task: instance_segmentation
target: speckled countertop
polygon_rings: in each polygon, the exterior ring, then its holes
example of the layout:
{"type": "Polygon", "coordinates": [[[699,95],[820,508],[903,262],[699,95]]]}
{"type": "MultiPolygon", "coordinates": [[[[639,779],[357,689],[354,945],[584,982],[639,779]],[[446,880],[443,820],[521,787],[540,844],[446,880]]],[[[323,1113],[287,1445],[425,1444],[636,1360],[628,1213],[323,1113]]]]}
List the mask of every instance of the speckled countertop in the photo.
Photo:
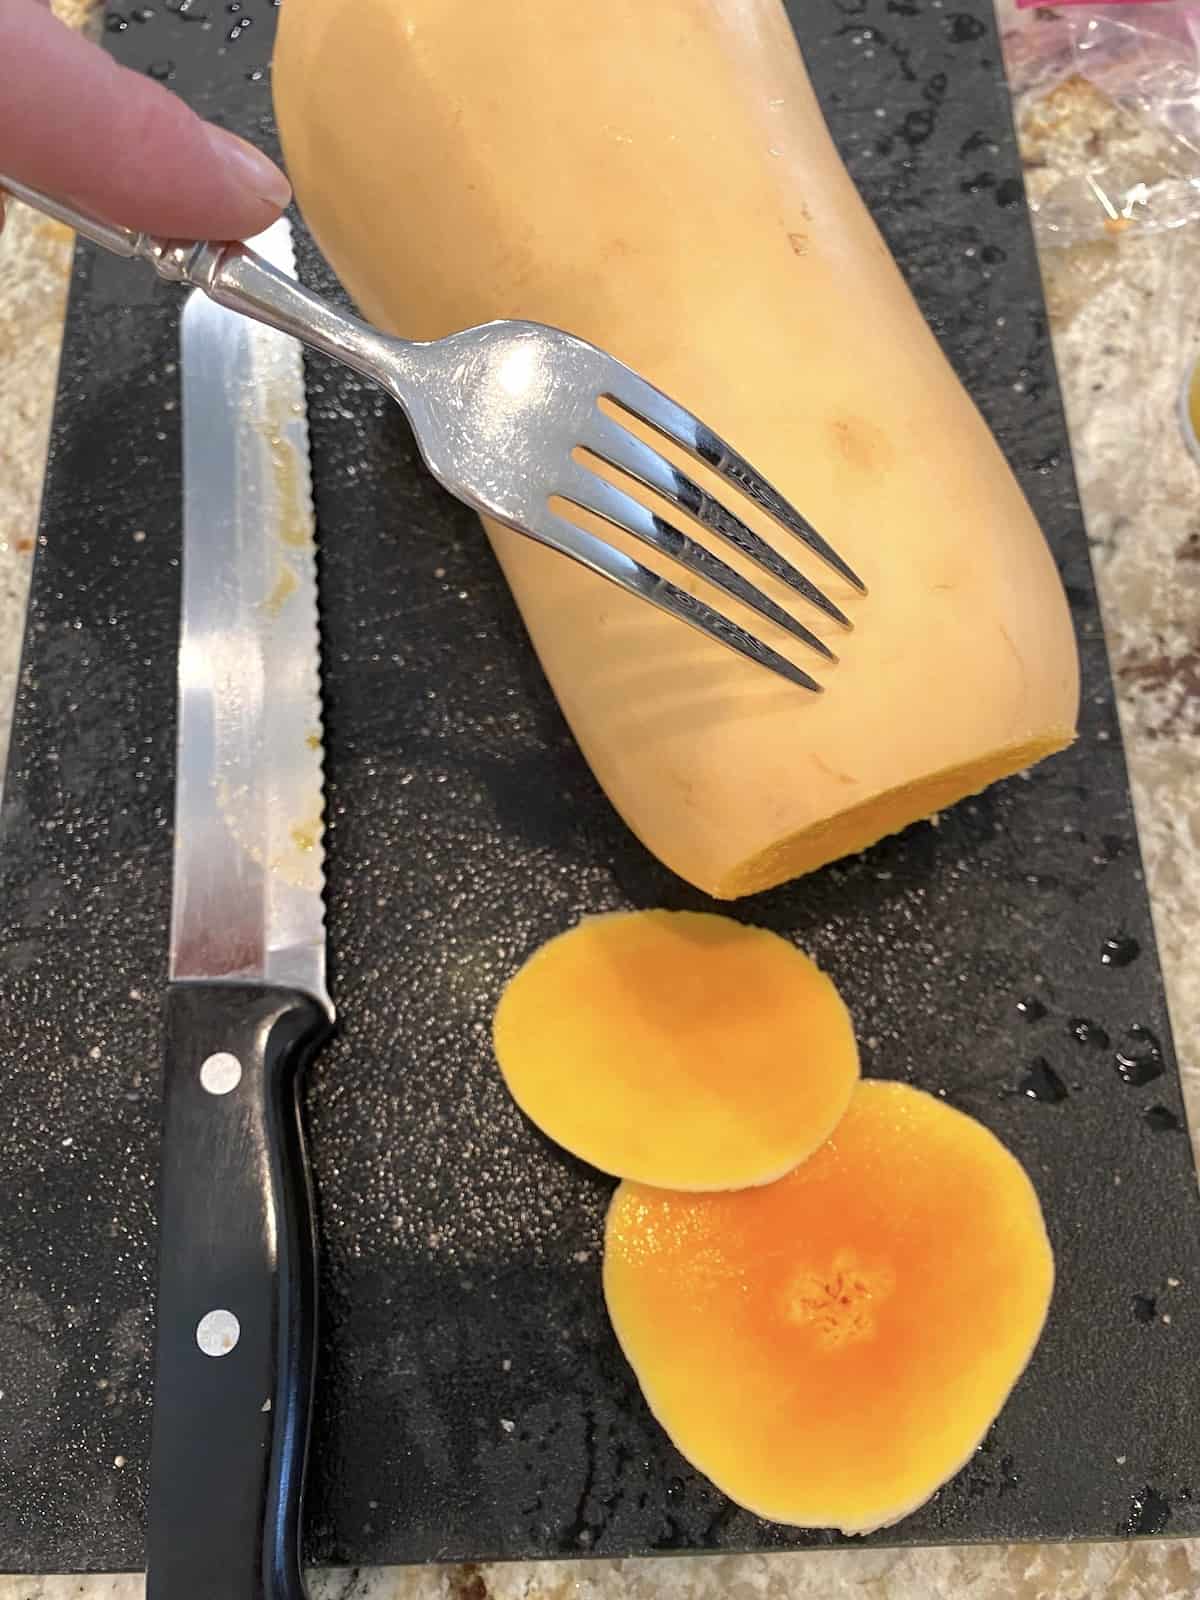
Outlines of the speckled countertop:
{"type": "MultiPolygon", "coordinates": [[[[1154,913],[1194,1138],[1200,1127],[1200,965],[1189,958],[1200,923],[1200,535],[1200,469],[1185,448],[1174,414],[1184,364],[1200,351],[1200,228],[1200,224],[1145,236],[1132,228],[1099,243],[1041,254],[1055,345],[1116,678],[1154,913]]],[[[854,1594],[878,1600],[1100,1600],[1188,1600],[1200,1590],[1200,1541],[1155,1540],[1136,1544],[988,1547],[896,1551],[842,1550],[782,1556],[332,1572],[313,1575],[314,1600],[635,1600],[658,1595],[684,1600],[791,1600],[854,1594]]],[[[71,245],[66,231],[15,210],[0,253],[0,752],[6,743],[46,446],[71,245]]],[[[1118,154],[1129,134],[1109,102],[1076,81],[1058,90],[1053,101],[1017,107],[1032,190],[1048,188],[1060,163],[1067,170],[1083,140],[1092,159],[1118,154]]],[[[0,1578],[0,1600],[137,1600],[143,1581],[128,1577],[0,1578]]],[[[997,0],[1007,25],[1015,22],[1007,0],[997,0]]],[[[78,15],[86,0],[67,0],[78,15]]]]}

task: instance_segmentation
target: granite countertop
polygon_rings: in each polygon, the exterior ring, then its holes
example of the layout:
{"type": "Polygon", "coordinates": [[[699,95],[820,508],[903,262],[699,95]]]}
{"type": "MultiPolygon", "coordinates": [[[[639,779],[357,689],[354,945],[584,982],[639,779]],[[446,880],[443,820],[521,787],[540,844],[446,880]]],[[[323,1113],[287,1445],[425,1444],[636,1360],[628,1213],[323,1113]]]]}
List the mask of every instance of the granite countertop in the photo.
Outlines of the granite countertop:
{"type": "MultiPolygon", "coordinates": [[[[1200,1130],[1200,966],[1188,957],[1200,920],[1200,610],[1200,467],[1189,455],[1176,419],[1177,397],[1187,363],[1200,353],[1200,252],[1194,224],[1169,232],[1114,229],[1108,238],[1040,252],[1055,346],[1119,696],[1146,868],[1194,1140],[1200,1130]]],[[[1200,1590],[1200,1542],[1163,1539],[1130,1544],[988,1547],[893,1551],[837,1550],[779,1556],[356,1571],[313,1574],[313,1600],[634,1600],[647,1597],[795,1600],[852,1593],[880,1600],[935,1600],[942,1596],[1016,1600],[1183,1600],[1200,1590]]],[[[71,250],[67,231],[15,209],[0,252],[0,755],[5,747],[31,563],[71,250]]],[[[1088,84],[1075,78],[1016,107],[1032,195],[1047,195],[1058,177],[1076,169],[1081,148],[1090,161],[1121,160],[1144,135],[1088,84]]],[[[0,1578],[0,1600],[136,1600],[141,1576],[0,1578]]],[[[1036,13],[1013,14],[1010,0],[996,0],[1007,29],[1035,27],[1036,13]]],[[[67,0],[58,8],[81,21],[88,0],[67,0]]]]}

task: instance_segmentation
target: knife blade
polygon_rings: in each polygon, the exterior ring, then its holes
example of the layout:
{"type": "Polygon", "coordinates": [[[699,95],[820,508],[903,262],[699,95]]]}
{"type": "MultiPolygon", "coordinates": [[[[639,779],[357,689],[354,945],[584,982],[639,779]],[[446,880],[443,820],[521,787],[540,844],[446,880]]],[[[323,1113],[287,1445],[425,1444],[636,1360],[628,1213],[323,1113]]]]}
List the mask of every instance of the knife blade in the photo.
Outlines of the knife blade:
{"type": "MultiPolygon", "coordinates": [[[[302,1071],[332,1028],[334,1015],[325,980],[322,760],[317,589],[303,366],[296,341],[225,310],[197,291],[183,309],[180,338],[183,447],[183,549],[170,980],[166,998],[156,1357],[147,1541],[149,1600],[294,1600],[303,1595],[299,1538],[314,1364],[316,1301],[315,1227],[300,1108],[302,1071]]],[[[290,229],[284,220],[253,242],[257,251],[294,276],[290,229]]]]}

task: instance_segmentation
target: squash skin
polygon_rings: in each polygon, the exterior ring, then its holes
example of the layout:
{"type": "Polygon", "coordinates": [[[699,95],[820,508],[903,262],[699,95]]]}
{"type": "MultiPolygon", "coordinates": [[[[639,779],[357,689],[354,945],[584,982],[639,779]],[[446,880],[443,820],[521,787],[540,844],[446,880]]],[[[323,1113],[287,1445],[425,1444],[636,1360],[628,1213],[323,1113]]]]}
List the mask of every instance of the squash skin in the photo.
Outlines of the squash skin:
{"type": "Polygon", "coordinates": [[[1037,1197],[1021,1165],[986,1128],[934,1097],[900,1083],[863,1081],[829,1141],[811,1159],[774,1185],[722,1195],[684,1195],[624,1182],[612,1198],[606,1229],[603,1289],[614,1330],[652,1412],[684,1456],[739,1505],[773,1521],[858,1534],[894,1524],[914,1510],[968,1462],[1029,1361],[1043,1327],[1053,1288],[1054,1262],[1037,1197]]]}
{"type": "Polygon", "coordinates": [[[775,1181],[824,1143],[844,1113],[860,1074],[852,1020],[831,979],[794,945],[774,933],[710,914],[637,910],[588,918],[540,947],[508,983],[494,1018],[496,1057],[514,1100],[543,1133],[582,1159],[613,1175],[692,1192],[740,1188],[775,1181]]]}
{"type": "Polygon", "coordinates": [[[816,697],[779,682],[507,529],[487,529],[552,687],[595,774],[634,833],[678,875],[718,898],[754,893],[868,845],[1071,742],[1078,703],[1078,666],[1069,616],[1052,557],[1010,470],[925,324],[832,146],[779,0],[492,0],[289,0],[281,15],[273,84],[288,167],[310,228],[368,317],[408,337],[432,337],[497,316],[527,317],[568,327],[621,357],[718,428],[811,518],[870,585],[860,598],[755,516],[747,518],[823,585],[856,624],[848,636],[810,610],[803,617],[843,658],[832,669],[796,650],[828,690],[816,697]]]}

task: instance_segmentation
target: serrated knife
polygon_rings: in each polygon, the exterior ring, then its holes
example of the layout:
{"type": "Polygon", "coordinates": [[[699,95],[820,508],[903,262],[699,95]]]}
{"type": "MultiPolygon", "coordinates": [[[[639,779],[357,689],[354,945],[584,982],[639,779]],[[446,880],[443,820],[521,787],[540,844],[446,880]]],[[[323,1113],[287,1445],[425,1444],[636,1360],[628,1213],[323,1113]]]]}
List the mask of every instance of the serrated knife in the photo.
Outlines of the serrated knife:
{"type": "MultiPolygon", "coordinates": [[[[182,313],[183,545],[171,960],[166,1010],[156,1357],[147,1547],[148,1600],[295,1600],[302,1595],[299,1536],[314,1365],[316,1298],[315,1231],[299,1099],[302,1070],[332,1028],[333,1009],[326,989],[322,841],[322,764],[316,575],[301,348],[289,337],[218,306],[196,291],[182,313]]],[[[294,275],[290,229],[284,220],[253,243],[275,266],[294,275]]]]}

